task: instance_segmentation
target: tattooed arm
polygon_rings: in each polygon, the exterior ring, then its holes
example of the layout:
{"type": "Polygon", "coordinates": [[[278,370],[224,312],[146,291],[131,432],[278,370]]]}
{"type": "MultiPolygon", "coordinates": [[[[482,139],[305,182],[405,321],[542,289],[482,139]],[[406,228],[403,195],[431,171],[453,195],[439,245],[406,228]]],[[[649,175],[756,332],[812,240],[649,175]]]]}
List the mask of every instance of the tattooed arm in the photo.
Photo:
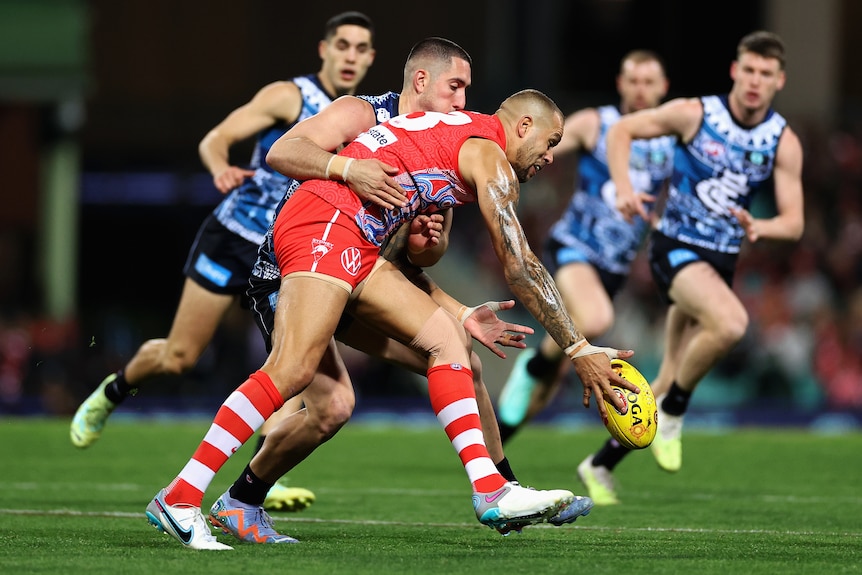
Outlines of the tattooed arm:
{"type": "Polygon", "coordinates": [[[605,405],[599,398],[603,395],[621,407],[620,402],[610,388],[611,383],[633,390],[638,389],[623,380],[610,369],[609,356],[629,357],[633,353],[593,347],[588,343],[568,314],[561,296],[550,274],[530,248],[516,212],[520,191],[519,181],[503,150],[495,143],[489,140],[474,138],[464,143],[459,154],[459,169],[466,182],[475,188],[481,213],[490,235],[495,252],[503,267],[508,285],[517,298],[539,322],[571,359],[584,387],[584,405],[589,406],[590,395],[596,396],[598,408],[603,417],[607,416],[605,405]]]}

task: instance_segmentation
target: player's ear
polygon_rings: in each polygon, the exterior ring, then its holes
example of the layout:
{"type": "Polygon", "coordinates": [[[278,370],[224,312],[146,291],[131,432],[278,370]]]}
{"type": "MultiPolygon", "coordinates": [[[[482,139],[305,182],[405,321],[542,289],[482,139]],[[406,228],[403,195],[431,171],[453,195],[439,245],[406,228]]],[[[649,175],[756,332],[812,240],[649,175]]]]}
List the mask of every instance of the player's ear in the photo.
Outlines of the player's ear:
{"type": "Polygon", "coordinates": [[[524,138],[532,127],[534,122],[532,116],[524,115],[519,119],[517,127],[519,137],[524,138]]]}
{"type": "Polygon", "coordinates": [[[326,40],[320,40],[318,46],[318,51],[319,57],[320,57],[322,61],[324,59],[326,50],[328,46],[328,44],[326,40]]]}
{"type": "Polygon", "coordinates": [[[417,69],[413,76],[413,82],[414,88],[417,94],[423,93],[428,86],[430,78],[430,75],[427,70],[421,69],[417,69]]]}
{"type": "Polygon", "coordinates": [[[782,90],[786,82],[786,74],[784,70],[780,70],[778,73],[777,88],[778,91],[782,90]]]}

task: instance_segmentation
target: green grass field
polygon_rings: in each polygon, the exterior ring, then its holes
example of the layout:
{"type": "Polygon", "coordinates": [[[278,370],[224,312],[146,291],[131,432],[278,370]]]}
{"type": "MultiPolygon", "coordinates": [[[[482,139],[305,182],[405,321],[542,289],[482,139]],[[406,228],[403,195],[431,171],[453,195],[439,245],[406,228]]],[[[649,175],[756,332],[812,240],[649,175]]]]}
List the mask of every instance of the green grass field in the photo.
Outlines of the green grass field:
{"type": "MultiPolygon", "coordinates": [[[[201,419],[182,424],[172,420],[111,421],[99,443],[87,450],[75,450],[68,441],[68,420],[5,419],[0,424],[0,573],[173,574],[253,573],[328,574],[338,573],[507,574],[777,574],[862,573],[862,434],[818,435],[800,430],[756,429],[711,434],[690,430],[684,437],[684,468],[676,475],[660,471],[647,451],[633,454],[617,468],[622,505],[595,508],[591,514],[565,527],[536,526],[505,538],[476,522],[470,502],[471,489],[456,456],[441,429],[350,425],[290,475],[290,484],[311,488],[319,500],[301,514],[275,514],[277,528],[302,540],[300,545],[260,546],[240,543],[220,534],[219,540],[236,546],[233,552],[195,552],[148,526],[143,511],[155,492],[170,481],[188,459],[210,423],[201,419]]],[[[513,439],[506,451],[521,482],[543,488],[566,488],[583,493],[574,475],[577,463],[607,437],[603,429],[573,430],[535,426],[513,439]]],[[[220,472],[203,502],[208,506],[232,482],[252,453],[248,444],[220,472]]]]}

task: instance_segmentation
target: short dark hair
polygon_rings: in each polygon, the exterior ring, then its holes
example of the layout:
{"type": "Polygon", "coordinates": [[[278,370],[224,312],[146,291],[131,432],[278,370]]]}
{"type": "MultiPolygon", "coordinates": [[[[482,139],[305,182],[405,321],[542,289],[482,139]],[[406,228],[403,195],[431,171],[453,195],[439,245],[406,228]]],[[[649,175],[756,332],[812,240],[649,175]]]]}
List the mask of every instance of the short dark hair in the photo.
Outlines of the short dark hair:
{"type": "Polygon", "coordinates": [[[369,30],[373,44],[375,32],[372,20],[366,15],[357,11],[346,11],[331,17],[326,23],[324,30],[324,39],[329,40],[335,35],[338,28],[345,25],[353,25],[365,28],[369,30]]]}
{"type": "Polygon", "coordinates": [[[662,57],[657,53],[651,50],[645,49],[635,49],[625,54],[623,58],[620,61],[620,72],[622,72],[625,62],[630,61],[636,64],[653,61],[657,62],[664,73],[666,71],[666,67],[662,57]]]}
{"type": "Polygon", "coordinates": [[[409,54],[407,60],[408,65],[417,58],[430,58],[435,60],[448,62],[455,58],[464,59],[472,68],[472,59],[468,52],[456,43],[450,40],[440,37],[429,37],[420,41],[414,45],[409,54]]]}
{"type": "Polygon", "coordinates": [[[783,40],[776,34],[772,32],[760,30],[751,33],[742,38],[737,47],[737,58],[747,52],[755,53],[765,58],[772,58],[778,60],[781,69],[785,68],[785,46],[783,40]]]}
{"type": "Polygon", "coordinates": [[[557,116],[562,119],[566,118],[554,100],[539,90],[529,88],[518,91],[504,100],[500,107],[503,108],[524,105],[538,107],[557,116]]]}

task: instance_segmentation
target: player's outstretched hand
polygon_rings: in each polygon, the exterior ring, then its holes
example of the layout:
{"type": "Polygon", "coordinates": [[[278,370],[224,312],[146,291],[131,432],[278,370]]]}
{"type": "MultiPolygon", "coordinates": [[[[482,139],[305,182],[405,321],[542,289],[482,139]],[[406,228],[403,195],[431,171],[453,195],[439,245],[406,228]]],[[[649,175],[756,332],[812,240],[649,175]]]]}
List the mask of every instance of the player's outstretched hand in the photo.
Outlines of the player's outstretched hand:
{"type": "Polygon", "coordinates": [[[507,355],[495,344],[522,349],[526,348],[525,338],[527,334],[533,334],[534,330],[528,326],[506,322],[499,319],[496,315],[496,311],[511,309],[515,304],[514,299],[501,302],[487,302],[471,308],[463,306],[457,316],[459,320],[471,336],[481,343],[496,355],[504,359],[507,355]]]}
{"type": "Polygon", "coordinates": [[[407,194],[399,184],[391,177],[398,173],[398,168],[384,163],[376,159],[363,159],[352,162],[347,172],[346,182],[353,192],[363,201],[369,201],[386,209],[392,209],[396,207],[403,207],[407,205],[407,194]]]}
{"type": "Polygon", "coordinates": [[[640,390],[638,386],[624,379],[611,369],[610,359],[628,359],[634,355],[633,350],[618,350],[613,348],[593,346],[588,344],[571,358],[577,374],[584,387],[583,398],[583,406],[589,409],[591,397],[595,397],[599,412],[604,420],[608,416],[606,407],[603,398],[620,408],[624,407],[621,400],[612,390],[613,385],[639,393],[640,390]]]}

